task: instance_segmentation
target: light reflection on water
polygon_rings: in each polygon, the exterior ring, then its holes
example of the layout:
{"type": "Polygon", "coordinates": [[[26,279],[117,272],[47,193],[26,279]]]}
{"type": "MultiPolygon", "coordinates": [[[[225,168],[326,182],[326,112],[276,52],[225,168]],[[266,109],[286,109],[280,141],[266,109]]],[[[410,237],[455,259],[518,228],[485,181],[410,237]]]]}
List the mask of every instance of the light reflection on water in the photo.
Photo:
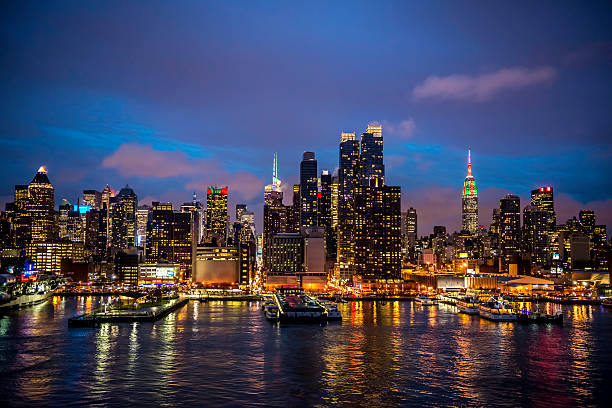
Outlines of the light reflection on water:
{"type": "Polygon", "coordinates": [[[271,324],[264,319],[258,302],[192,302],[156,323],[105,324],[95,329],[67,329],[67,318],[99,307],[101,298],[63,298],[55,297],[50,302],[0,316],[0,391],[6,399],[20,405],[53,405],[58,406],[92,404],[110,405],[305,406],[349,405],[354,406],[430,406],[603,405],[608,395],[603,379],[612,377],[612,352],[609,346],[612,334],[612,313],[598,307],[539,304],[550,313],[562,309],[565,317],[564,325],[526,325],[493,322],[457,313],[456,307],[444,305],[426,307],[412,302],[352,302],[338,305],[344,316],[343,322],[324,325],[271,324]]]}

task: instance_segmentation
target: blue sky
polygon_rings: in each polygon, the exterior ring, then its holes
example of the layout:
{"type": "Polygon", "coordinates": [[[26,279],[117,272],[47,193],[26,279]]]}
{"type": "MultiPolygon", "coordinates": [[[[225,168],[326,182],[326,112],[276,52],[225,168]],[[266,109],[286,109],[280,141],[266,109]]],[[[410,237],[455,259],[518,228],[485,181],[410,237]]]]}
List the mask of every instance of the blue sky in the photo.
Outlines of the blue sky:
{"type": "Polygon", "coordinates": [[[229,184],[232,204],[246,202],[261,216],[263,185],[270,182],[273,152],[278,151],[280,177],[290,184],[296,182],[301,154],[305,149],[316,152],[320,168],[333,170],[338,164],[337,149],[341,130],[362,133],[370,120],[383,123],[388,182],[402,187],[404,205],[418,208],[421,233],[428,233],[433,225],[442,224],[452,229],[459,225],[460,195],[468,146],[472,149],[474,173],[481,195],[480,224],[489,225],[491,210],[505,192],[513,192],[526,200],[530,190],[544,183],[555,186],[561,223],[582,208],[596,209],[599,222],[612,224],[612,97],[612,30],[609,23],[612,7],[609,2],[397,2],[149,2],[145,5],[134,2],[85,2],[3,3],[0,18],[0,92],[0,145],[3,150],[1,196],[10,201],[14,185],[28,182],[40,164],[46,164],[59,201],[63,196],[73,202],[83,189],[132,186],[143,202],[154,200],[188,201],[194,189],[201,195],[208,184],[229,184]]]}

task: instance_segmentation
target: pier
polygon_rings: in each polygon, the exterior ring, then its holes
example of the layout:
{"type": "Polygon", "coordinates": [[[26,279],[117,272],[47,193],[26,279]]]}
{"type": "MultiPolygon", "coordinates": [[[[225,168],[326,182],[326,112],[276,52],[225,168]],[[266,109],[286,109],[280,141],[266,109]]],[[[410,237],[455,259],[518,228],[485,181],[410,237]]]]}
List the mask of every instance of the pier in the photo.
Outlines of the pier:
{"type": "Polygon", "coordinates": [[[188,303],[189,298],[180,297],[179,298],[171,299],[162,305],[139,309],[137,308],[122,310],[113,309],[106,311],[97,311],[73,317],[68,320],[69,327],[96,327],[103,323],[145,322],[151,322],[156,321],[188,303]]]}

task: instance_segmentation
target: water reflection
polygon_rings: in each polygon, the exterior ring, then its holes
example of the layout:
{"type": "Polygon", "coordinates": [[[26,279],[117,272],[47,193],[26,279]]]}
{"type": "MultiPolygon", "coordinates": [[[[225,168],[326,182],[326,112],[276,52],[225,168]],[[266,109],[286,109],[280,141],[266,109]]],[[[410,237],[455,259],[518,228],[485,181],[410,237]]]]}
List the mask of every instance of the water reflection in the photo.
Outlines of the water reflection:
{"type": "MultiPolygon", "coordinates": [[[[410,302],[351,302],[339,305],[344,317],[341,323],[322,325],[269,324],[263,316],[258,302],[193,302],[155,323],[105,324],[96,329],[67,329],[67,317],[92,310],[100,304],[101,298],[56,298],[28,310],[14,311],[0,318],[0,391],[11,400],[22,401],[24,405],[175,405],[242,406],[256,403],[275,406],[385,406],[408,405],[430,406],[571,405],[604,405],[604,380],[610,373],[612,358],[609,343],[612,330],[612,313],[589,306],[564,306],[563,310],[566,318],[563,325],[496,323],[457,313],[456,308],[445,305],[426,307],[410,302]]],[[[541,305],[552,312],[560,305],[541,305]]]]}

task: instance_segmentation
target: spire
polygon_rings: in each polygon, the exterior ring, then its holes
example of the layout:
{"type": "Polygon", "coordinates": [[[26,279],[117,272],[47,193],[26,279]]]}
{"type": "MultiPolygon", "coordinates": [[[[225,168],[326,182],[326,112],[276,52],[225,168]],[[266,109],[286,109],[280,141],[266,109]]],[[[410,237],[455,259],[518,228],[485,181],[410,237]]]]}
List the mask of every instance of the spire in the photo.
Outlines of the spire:
{"type": "Polygon", "coordinates": [[[468,149],[468,158],[467,173],[467,177],[474,177],[472,176],[471,159],[471,149],[468,149]]]}
{"type": "Polygon", "coordinates": [[[272,184],[275,185],[276,185],[277,175],[277,154],[275,151],[274,155],[273,166],[273,177],[272,184]]]}

